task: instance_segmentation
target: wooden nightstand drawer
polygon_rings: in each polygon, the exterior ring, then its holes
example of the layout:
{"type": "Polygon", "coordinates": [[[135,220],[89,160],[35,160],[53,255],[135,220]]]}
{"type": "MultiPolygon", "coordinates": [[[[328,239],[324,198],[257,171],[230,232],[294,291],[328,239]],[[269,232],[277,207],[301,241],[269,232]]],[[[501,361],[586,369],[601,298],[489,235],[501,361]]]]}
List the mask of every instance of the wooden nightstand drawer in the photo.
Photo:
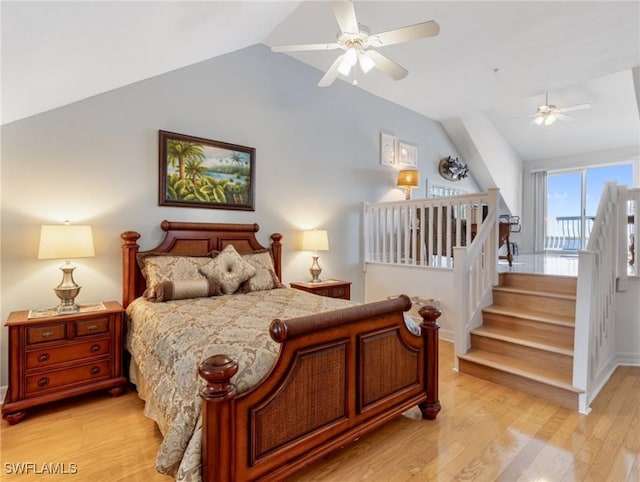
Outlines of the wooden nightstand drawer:
{"type": "Polygon", "coordinates": [[[295,282],[290,284],[290,287],[315,294],[320,296],[350,300],[350,292],[351,282],[338,280],[325,280],[327,281],[313,282],[295,282]]]}
{"type": "Polygon", "coordinates": [[[334,287],[330,289],[330,294],[327,296],[331,297],[336,298],[342,298],[349,299],[345,297],[345,296],[347,292],[346,288],[344,286],[340,286],[338,287],[334,287]]]}
{"type": "Polygon", "coordinates": [[[109,319],[106,317],[102,318],[87,320],[80,320],[75,322],[76,336],[81,336],[92,335],[100,333],[104,333],[108,331],[109,327],[109,319]]]}
{"type": "Polygon", "coordinates": [[[54,364],[94,357],[110,353],[110,349],[109,338],[89,342],[77,343],[60,347],[44,348],[26,352],[26,366],[27,370],[49,366],[54,364]]]}
{"type": "Polygon", "coordinates": [[[29,396],[45,391],[77,383],[110,377],[110,360],[107,360],[60,370],[31,375],[26,377],[26,395],[29,396]]]}
{"type": "Polygon", "coordinates": [[[66,323],[57,323],[59,324],[42,325],[40,326],[30,327],[26,328],[27,336],[26,344],[33,344],[58,340],[66,338],[66,323]]]}

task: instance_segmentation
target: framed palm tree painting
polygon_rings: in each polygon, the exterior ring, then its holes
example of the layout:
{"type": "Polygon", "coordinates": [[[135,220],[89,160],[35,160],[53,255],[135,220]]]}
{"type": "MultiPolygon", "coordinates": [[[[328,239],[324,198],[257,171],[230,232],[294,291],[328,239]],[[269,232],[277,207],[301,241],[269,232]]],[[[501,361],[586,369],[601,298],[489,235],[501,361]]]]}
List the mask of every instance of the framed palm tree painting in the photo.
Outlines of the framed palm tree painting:
{"type": "Polygon", "coordinates": [[[159,131],[159,205],[172,206],[242,210],[254,211],[255,173],[255,148],[164,131],[159,131]]]}

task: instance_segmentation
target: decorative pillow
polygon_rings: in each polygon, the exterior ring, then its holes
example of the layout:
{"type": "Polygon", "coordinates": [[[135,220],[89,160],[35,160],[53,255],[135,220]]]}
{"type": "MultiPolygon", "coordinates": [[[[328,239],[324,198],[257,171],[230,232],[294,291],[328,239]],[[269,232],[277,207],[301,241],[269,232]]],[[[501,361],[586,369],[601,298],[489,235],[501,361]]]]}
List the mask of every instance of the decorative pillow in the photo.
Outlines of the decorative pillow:
{"type": "Polygon", "coordinates": [[[144,252],[140,252],[136,254],[136,261],[142,274],[145,279],[147,278],[146,265],[146,260],[157,257],[174,257],[178,256],[187,257],[200,257],[207,258],[214,257],[219,252],[213,251],[208,253],[195,255],[178,255],[166,252],[161,252],[148,251],[144,252]]]}
{"type": "Polygon", "coordinates": [[[275,272],[273,259],[270,250],[267,249],[250,253],[242,253],[242,258],[256,268],[256,274],[243,283],[241,287],[242,292],[267,290],[284,287],[275,272]]]}
{"type": "Polygon", "coordinates": [[[211,278],[220,284],[221,289],[224,294],[231,294],[237,291],[240,285],[245,281],[256,274],[256,269],[252,265],[245,261],[232,245],[228,245],[214,258],[200,268],[200,273],[207,278],[211,278]]]}
{"type": "Polygon", "coordinates": [[[203,266],[211,262],[211,257],[171,256],[155,256],[146,258],[145,263],[145,268],[147,280],[147,289],[144,294],[146,299],[156,299],[156,288],[162,281],[178,281],[205,280],[206,277],[201,274],[199,270],[203,266]]]}
{"type": "Polygon", "coordinates": [[[218,283],[212,279],[200,279],[198,280],[166,281],[160,282],[155,288],[155,301],[166,301],[193,298],[220,296],[222,292],[218,283]]]}

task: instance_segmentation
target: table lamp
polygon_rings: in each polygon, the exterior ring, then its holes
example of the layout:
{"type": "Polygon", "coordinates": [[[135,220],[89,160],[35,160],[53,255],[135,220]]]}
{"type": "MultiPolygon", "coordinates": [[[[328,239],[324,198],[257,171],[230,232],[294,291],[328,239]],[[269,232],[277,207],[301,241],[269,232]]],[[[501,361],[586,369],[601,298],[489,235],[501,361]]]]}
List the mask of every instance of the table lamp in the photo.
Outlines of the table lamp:
{"type": "Polygon", "coordinates": [[[75,268],[70,262],[70,258],[89,257],[94,257],[94,246],[91,226],[83,225],[71,225],[67,223],[63,225],[41,225],[41,232],[38,259],[65,259],[66,263],[60,267],[63,273],[63,279],[54,290],[56,294],[60,299],[60,304],[57,308],[58,314],[79,312],[79,308],[74,301],[81,288],[73,279],[73,272],[75,268]]]}
{"type": "Polygon", "coordinates": [[[399,187],[405,187],[405,199],[410,201],[411,195],[411,189],[419,186],[419,171],[415,170],[401,170],[398,172],[397,185],[399,187]]]}
{"type": "Polygon", "coordinates": [[[313,256],[312,254],[313,262],[310,271],[312,278],[309,282],[316,283],[321,281],[319,277],[322,270],[318,263],[318,258],[317,251],[327,251],[329,248],[327,230],[311,230],[309,231],[303,231],[302,234],[301,249],[305,251],[313,251],[313,256]]]}

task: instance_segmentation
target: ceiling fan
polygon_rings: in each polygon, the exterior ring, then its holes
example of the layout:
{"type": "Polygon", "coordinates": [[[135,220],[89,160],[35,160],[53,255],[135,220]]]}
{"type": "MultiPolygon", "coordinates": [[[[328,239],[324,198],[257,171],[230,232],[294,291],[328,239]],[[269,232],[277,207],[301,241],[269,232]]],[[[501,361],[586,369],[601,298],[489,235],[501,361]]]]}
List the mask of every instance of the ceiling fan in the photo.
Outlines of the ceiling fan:
{"type": "MultiPolygon", "coordinates": [[[[272,51],[277,52],[311,51],[320,50],[334,50],[341,49],[345,52],[337,57],[320,81],[317,86],[325,87],[332,84],[339,74],[348,76],[357,62],[365,75],[374,67],[398,81],[403,78],[409,73],[406,69],[391,60],[374,49],[380,47],[402,43],[417,39],[430,37],[438,35],[440,28],[436,21],[429,21],[377,34],[371,34],[367,27],[358,23],[353,2],[348,0],[330,2],[332,9],[340,30],[334,43],[308,44],[277,46],[272,47],[272,51]]],[[[358,81],[354,80],[354,86],[358,81]]]]}
{"type": "Polygon", "coordinates": [[[545,104],[538,106],[536,114],[526,116],[534,119],[530,123],[540,126],[548,126],[552,124],[557,120],[569,121],[573,121],[575,117],[564,114],[567,112],[582,110],[591,108],[591,104],[587,103],[564,107],[560,108],[555,105],[549,103],[548,98],[548,91],[545,95],[545,104]]]}

